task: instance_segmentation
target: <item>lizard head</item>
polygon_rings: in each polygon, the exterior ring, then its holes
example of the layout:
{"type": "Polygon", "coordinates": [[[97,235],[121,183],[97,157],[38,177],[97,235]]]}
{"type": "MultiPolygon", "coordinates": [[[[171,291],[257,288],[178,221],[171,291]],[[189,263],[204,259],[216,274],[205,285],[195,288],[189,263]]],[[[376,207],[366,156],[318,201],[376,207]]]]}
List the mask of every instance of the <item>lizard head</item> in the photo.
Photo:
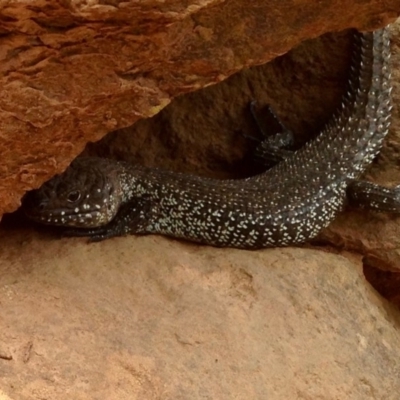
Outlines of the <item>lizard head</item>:
{"type": "Polygon", "coordinates": [[[106,159],[83,157],[75,160],[65,172],[52,178],[37,189],[27,193],[23,199],[22,204],[23,209],[28,218],[44,224],[74,227],[91,228],[105,225],[114,218],[122,201],[122,197],[120,183],[114,166],[106,159]]]}

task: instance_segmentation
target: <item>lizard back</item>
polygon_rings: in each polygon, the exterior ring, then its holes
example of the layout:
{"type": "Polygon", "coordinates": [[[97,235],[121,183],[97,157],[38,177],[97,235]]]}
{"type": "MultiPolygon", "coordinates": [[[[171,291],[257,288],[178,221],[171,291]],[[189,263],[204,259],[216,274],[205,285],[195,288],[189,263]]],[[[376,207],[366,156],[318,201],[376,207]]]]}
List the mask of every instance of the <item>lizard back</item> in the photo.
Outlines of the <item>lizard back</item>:
{"type": "Polygon", "coordinates": [[[346,203],[346,190],[350,183],[358,178],[379,152],[389,127],[391,114],[389,61],[390,55],[389,35],[386,28],[370,33],[357,33],[349,86],[340,108],[319,135],[271,169],[257,176],[240,180],[217,180],[97,158],[78,158],[65,173],[52,179],[36,192],[37,200],[31,207],[26,207],[31,218],[50,224],[88,228],[81,234],[100,239],[128,233],[158,233],[213,245],[252,249],[301,243],[313,237],[333,220],[346,203]],[[80,197],[68,204],[78,191],[80,197]]]}

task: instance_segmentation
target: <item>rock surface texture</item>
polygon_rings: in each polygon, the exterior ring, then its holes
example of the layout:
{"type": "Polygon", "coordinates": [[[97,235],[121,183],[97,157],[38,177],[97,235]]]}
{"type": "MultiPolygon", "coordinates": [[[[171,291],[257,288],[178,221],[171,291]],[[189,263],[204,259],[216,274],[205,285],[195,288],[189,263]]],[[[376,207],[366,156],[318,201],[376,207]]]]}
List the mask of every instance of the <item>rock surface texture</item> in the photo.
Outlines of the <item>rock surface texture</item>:
{"type": "Polygon", "coordinates": [[[142,118],[154,115],[176,96],[222,80],[244,67],[264,63],[285,52],[306,38],[318,36],[327,31],[339,31],[351,26],[361,29],[372,29],[383,25],[400,11],[400,0],[351,2],[338,0],[320,2],[279,0],[270,1],[254,0],[251,5],[245,0],[219,1],[164,1],[90,2],[72,1],[58,2],[35,0],[29,2],[1,0],[0,5],[0,99],[1,121],[0,153],[2,157],[0,172],[0,215],[15,210],[24,191],[38,186],[57,172],[61,172],[89,141],[96,141],[110,131],[127,126],[142,118]]]}
{"type": "Polygon", "coordinates": [[[359,260],[307,249],[277,249],[254,252],[196,246],[158,237],[125,237],[90,245],[79,239],[58,240],[23,230],[12,229],[1,233],[2,253],[0,264],[1,321],[0,342],[0,389],[14,400],[59,399],[161,399],[165,400],[208,399],[373,399],[397,400],[400,389],[400,329],[400,313],[366,283],[361,271],[353,267],[359,260]]]}
{"type": "MultiPolygon", "coordinates": [[[[360,399],[397,400],[400,392],[400,312],[378,293],[400,305],[399,257],[400,239],[399,217],[347,211],[327,230],[319,240],[364,254],[332,254],[307,248],[275,249],[256,252],[210,248],[154,236],[117,238],[89,246],[84,239],[59,238],[50,231],[37,232],[13,219],[0,228],[0,400],[85,399],[193,400],[208,399],[360,399]]],[[[301,39],[352,26],[375,28],[400,9],[399,1],[319,2],[253,1],[254,6],[235,0],[228,2],[136,2],[101,4],[28,2],[7,2],[0,10],[1,137],[0,202],[3,212],[15,209],[22,193],[64,168],[89,140],[97,140],[107,132],[156,113],[176,95],[222,79],[246,65],[262,63],[286,51],[301,39]]],[[[211,88],[179,97],[154,118],[139,121],[134,127],[123,129],[86,148],[86,153],[110,156],[171,169],[221,177],[245,176],[252,172],[242,158],[253,146],[241,133],[256,135],[246,107],[250,99],[258,99],[261,117],[270,103],[301,142],[318,132],[338,104],[346,81],[350,50],[347,34],[334,34],[300,45],[295,51],[264,66],[248,69],[211,88]]],[[[398,124],[399,25],[393,25],[394,116],[391,135],[368,177],[380,183],[400,183],[398,124]]]]}

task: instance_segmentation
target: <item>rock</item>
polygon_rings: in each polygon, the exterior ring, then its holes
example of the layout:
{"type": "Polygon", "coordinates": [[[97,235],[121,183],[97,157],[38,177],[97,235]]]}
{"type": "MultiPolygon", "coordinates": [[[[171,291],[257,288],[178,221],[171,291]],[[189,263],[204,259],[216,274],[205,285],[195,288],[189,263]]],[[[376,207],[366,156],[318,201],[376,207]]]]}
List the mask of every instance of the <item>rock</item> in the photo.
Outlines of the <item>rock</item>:
{"type": "Polygon", "coordinates": [[[62,2],[35,0],[28,2],[2,0],[0,8],[0,82],[2,90],[0,99],[1,121],[0,215],[16,209],[24,192],[38,186],[50,177],[66,168],[70,161],[82,151],[87,142],[97,140],[112,130],[129,126],[139,119],[156,114],[176,96],[218,82],[245,67],[264,63],[285,52],[306,38],[316,37],[328,31],[338,31],[350,27],[372,29],[383,25],[395,17],[400,8],[399,0],[354,2],[335,0],[320,3],[307,0],[294,2],[254,0],[250,3],[244,0],[220,1],[165,1],[88,2],[62,2]]]}
{"type": "MultiPolygon", "coordinates": [[[[155,236],[117,238],[91,245],[80,239],[59,239],[49,231],[36,232],[15,220],[0,229],[0,388],[0,399],[136,399],[325,399],[397,399],[400,391],[399,310],[385,300],[366,282],[362,271],[381,293],[398,304],[397,240],[399,231],[394,216],[368,215],[351,211],[339,218],[322,237],[327,242],[366,254],[363,258],[350,253],[332,254],[305,248],[277,249],[254,252],[198,246],[155,236]]],[[[222,45],[197,46],[193,37],[206,37],[211,32],[200,29],[201,35],[192,33],[194,24],[208,26],[219,12],[240,3],[233,1],[190,9],[191,16],[180,13],[181,2],[174,5],[176,14],[147,11],[147,27],[163,24],[165,31],[151,30],[154,46],[150,50],[138,39],[149,40],[145,35],[131,37],[126,46],[137,51],[138,76],[118,75],[130,53],[121,51],[122,44],[135,23],[143,29],[144,13],[130,13],[131,3],[126,3],[126,15],[113,5],[72,4],[59,15],[61,4],[41,13],[39,18],[29,18],[36,9],[20,12],[27,4],[15,3],[0,11],[9,17],[0,19],[3,30],[17,24],[22,33],[1,37],[21,45],[19,54],[11,45],[7,63],[2,61],[1,69],[20,61],[8,75],[0,101],[4,116],[0,149],[4,159],[0,172],[0,201],[4,210],[14,209],[21,193],[58,171],[90,140],[98,140],[104,133],[152,113],[177,94],[219,80],[247,64],[262,62],[304,38],[350,25],[343,13],[327,22],[319,22],[303,31],[287,17],[281,28],[294,31],[279,44],[266,34],[275,8],[263,1],[262,7],[271,7],[271,15],[255,20],[245,18],[246,12],[220,24],[222,31],[230,23],[246,23],[246,33],[224,42],[224,48],[240,49],[219,54],[222,45]],[[182,56],[169,65],[171,43],[182,56]],[[36,28],[37,41],[31,46],[23,42],[33,36],[36,28]],[[121,20],[101,19],[106,11],[121,20]],[[78,77],[66,80],[60,70],[78,77]],[[121,24],[132,16],[130,26],[121,24]],[[172,24],[165,23],[166,18],[175,18],[172,24]],[[59,26],[51,25],[58,15],[59,26]],[[42,59],[41,50],[51,55],[42,59]],[[111,37],[104,38],[106,27],[111,37]]],[[[252,97],[258,99],[261,116],[266,104],[272,104],[287,125],[305,138],[322,126],[340,99],[348,67],[349,43],[345,34],[332,35],[304,44],[290,54],[266,66],[251,69],[230,78],[230,82],[181,97],[153,119],[144,120],[107,138],[96,146],[89,146],[86,151],[174,169],[221,177],[246,175],[250,173],[240,161],[250,144],[240,133],[254,133],[245,105],[252,97]]],[[[369,173],[377,182],[398,181],[395,166],[398,138],[392,133],[378,162],[369,173]]],[[[356,18],[363,19],[369,3],[347,4],[346,7],[362,7],[356,18]]],[[[332,12],[325,2],[318,19],[332,12]]],[[[172,1],[158,4],[164,11],[172,7],[172,1]]]]}
{"type": "Polygon", "coordinates": [[[13,360],[0,359],[0,382],[2,390],[12,398],[35,400],[44,398],[69,399],[233,399],[292,399],[296,398],[323,399],[397,399],[400,388],[399,312],[379,296],[365,281],[360,269],[354,268],[361,260],[301,248],[277,249],[254,252],[198,246],[154,236],[117,238],[89,245],[82,239],[61,239],[14,228],[1,232],[0,283],[1,313],[0,350],[11,355],[13,360]]]}
{"type": "MultiPolygon", "coordinates": [[[[246,177],[257,172],[257,164],[251,157],[256,142],[247,137],[262,138],[250,113],[249,104],[253,99],[257,101],[257,114],[267,134],[273,134],[279,128],[269,116],[267,105],[271,105],[284,124],[294,132],[300,146],[320,131],[340,104],[347,83],[352,45],[352,35],[346,32],[323,35],[316,39],[306,41],[288,53],[266,64],[246,69],[215,85],[178,97],[154,117],[142,120],[129,127],[112,132],[96,143],[88,143],[86,154],[119,159],[152,167],[157,167],[221,178],[231,178],[246,177]]],[[[259,164],[260,171],[265,167],[259,164]]]]}
{"type": "Polygon", "coordinates": [[[363,270],[366,278],[380,294],[398,306],[400,306],[400,257],[398,249],[390,250],[379,249],[369,252],[363,259],[363,270]]]}

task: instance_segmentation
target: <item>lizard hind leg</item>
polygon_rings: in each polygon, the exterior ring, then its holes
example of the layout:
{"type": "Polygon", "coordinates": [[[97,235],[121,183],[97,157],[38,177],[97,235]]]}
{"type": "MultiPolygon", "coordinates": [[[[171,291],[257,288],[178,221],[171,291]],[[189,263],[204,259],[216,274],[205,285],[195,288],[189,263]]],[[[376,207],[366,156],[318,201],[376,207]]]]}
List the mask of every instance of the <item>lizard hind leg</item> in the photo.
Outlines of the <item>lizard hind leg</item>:
{"type": "Polygon", "coordinates": [[[286,127],[277,115],[271,106],[267,106],[268,113],[273,119],[278,128],[276,133],[272,135],[268,135],[264,130],[260,121],[257,115],[255,107],[257,103],[254,99],[249,105],[251,114],[261,134],[262,139],[251,137],[250,138],[258,143],[254,151],[254,157],[267,167],[271,167],[293,154],[294,148],[294,137],[293,132],[286,127]]]}
{"type": "Polygon", "coordinates": [[[150,200],[143,198],[138,199],[136,198],[121,206],[115,218],[106,225],[91,229],[66,229],[63,233],[67,236],[72,236],[89,237],[89,242],[98,242],[112,237],[123,236],[129,234],[146,234],[148,225],[152,215],[152,209],[150,200]]]}

